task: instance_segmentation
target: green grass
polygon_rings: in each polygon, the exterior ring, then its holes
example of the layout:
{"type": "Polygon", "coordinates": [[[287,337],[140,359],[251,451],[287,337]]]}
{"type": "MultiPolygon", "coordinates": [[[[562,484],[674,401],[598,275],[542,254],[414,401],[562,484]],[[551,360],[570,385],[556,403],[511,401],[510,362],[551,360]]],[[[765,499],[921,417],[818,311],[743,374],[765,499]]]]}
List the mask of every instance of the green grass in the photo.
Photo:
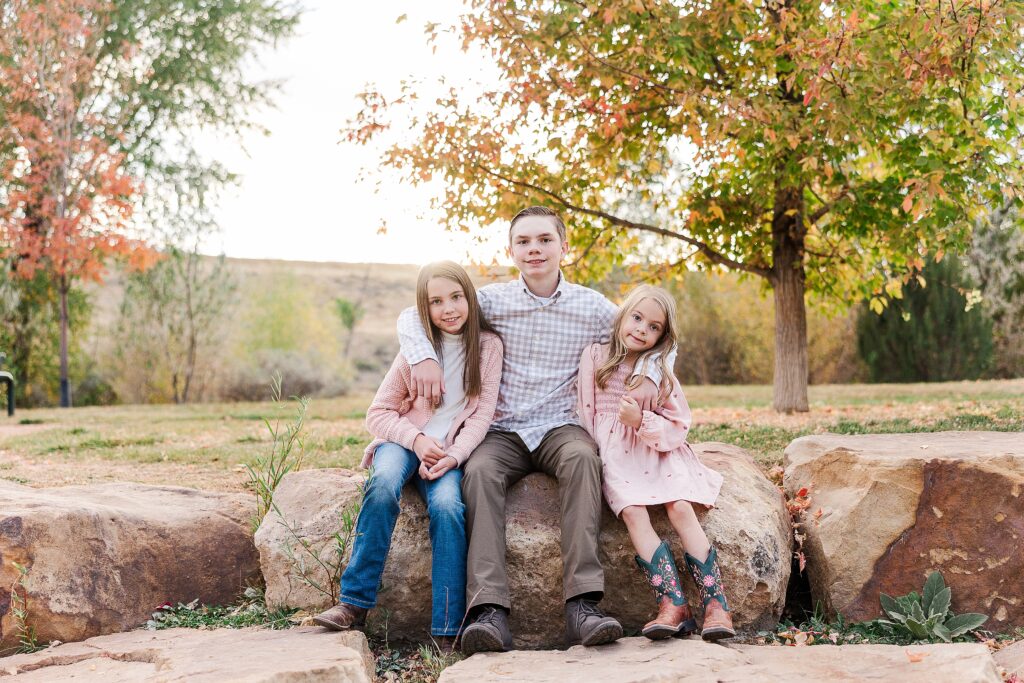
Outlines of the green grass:
{"type": "MultiPolygon", "coordinates": [[[[146,482],[180,484],[183,467],[190,485],[203,487],[204,475],[218,479],[217,487],[241,490],[246,482],[242,466],[264,453],[270,442],[265,421],[285,423],[295,415],[294,401],[278,403],[153,405],[21,410],[15,420],[0,417],[0,426],[13,427],[0,440],[0,450],[15,457],[16,467],[7,474],[29,480],[35,486],[96,481],[95,472],[108,465],[116,479],[141,480],[133,465],[146,466],[146,482]],[[74,479],[80,463],[89,465],[94,475],[74,479]],[[169,464],[165,481],[152,465],[169,464]],[[32,473],[20,470],[18,463],[32,463],[32,473]],[[19,435],[18,424],[27,426],[19,435]]],[[[696,415],[690,442],[721,441],[747,449],[765,469],[781,463],[785,446],[802,435],[825,433],[854,434],[961,430],[1024,431],[1024,380],[901,385],[834,385],[810,387],[811,413],[783,417],[770,410],[771,386],[687,386],[687,398],[696,415]]],[[[367,392],[334,399],[315,399],[310,403],[303,443],[303,467],[356,467],[370,438],[364,426],[365,412],[373,394],[367,392]]]]}
{"type": "Polygon", "coordinates": [[[1013,432],[1024,431],[1024,402],[1015,401],[998,407],[991,413],[960,412],[922,419],[896,418],[885,420],[872,419],[856,420],[845,418],[825,420],[800,428],[790,428],[768,425],[729,423],[698,424],[693,427],[689,441],[695,443],[715,441],[732,444],[750,451],[757,461],[768,467],[781,464],[783,451],[793,439],[812,434],[834,433],[852,435],[902,433],[921,433],[947,431],[992,431],[1013,432]]]}
{"type": "Polygon", "coordinates": [[[145,626],[153,631],[171,628],[192,628],[201,629],[224,628],[243,628],[251,626],[262,626],[273,629],[286,629],[295,625],[291,618],[298,610],[288,608],[268,611],[261,590],[254,588],[247,588],[243,599],[235,605],[225,606],[200,605],[197,601],[174,606],[168,605],[158,609],[145,626]]]}

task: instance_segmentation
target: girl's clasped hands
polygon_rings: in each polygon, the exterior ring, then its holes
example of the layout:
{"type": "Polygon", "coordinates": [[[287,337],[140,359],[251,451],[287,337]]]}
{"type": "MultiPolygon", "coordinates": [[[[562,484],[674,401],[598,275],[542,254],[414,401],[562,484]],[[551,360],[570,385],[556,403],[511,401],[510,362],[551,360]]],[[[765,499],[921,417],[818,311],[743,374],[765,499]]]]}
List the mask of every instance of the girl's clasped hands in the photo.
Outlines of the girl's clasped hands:
{"type": "Polygon", "coordinates": [[[419,476],[424,480],[431,481],[439,478],[448,471],[459,464],[453,456],[446,455],[444,448],[437,440],[424,434],[420,434],[416,438],[412,448],[421,462],[418,471],[419,476]]]}

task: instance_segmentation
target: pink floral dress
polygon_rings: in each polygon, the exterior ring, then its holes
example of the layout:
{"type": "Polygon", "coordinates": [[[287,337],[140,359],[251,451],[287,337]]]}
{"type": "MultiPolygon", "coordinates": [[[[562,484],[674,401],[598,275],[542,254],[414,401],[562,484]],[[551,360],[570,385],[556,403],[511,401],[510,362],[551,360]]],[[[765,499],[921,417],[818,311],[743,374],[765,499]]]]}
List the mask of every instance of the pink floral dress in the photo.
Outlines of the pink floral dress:
{"type": "Polygon", "coordinates": [[[657,411],[645,411],[639,430],[622,424],[618,418],[619,402],[626,390],[625,383],[632,368],[622,364],[610,379],[605,390],[596,386],[595,370],[605,359],[608,346],[594,344],[582,354],[578,382],[580,423],[598,443],[603,466],[603,493],[612,511],[618,516],[623,508],[632,505],[654,505],[680,500],[711,506],[716,500],[722,484],[722,475],[703,465],[686,442],[691,420],[691,413],[678,381],[673,377],[672,393],[657,411]]]}

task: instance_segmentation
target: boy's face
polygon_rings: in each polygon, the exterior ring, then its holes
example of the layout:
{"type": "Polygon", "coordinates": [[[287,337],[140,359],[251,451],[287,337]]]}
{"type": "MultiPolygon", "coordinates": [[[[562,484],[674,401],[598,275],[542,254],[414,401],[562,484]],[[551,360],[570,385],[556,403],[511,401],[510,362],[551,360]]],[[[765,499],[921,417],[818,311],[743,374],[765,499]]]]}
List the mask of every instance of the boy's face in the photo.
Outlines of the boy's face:
{"type": "Polygon", "coordinates": [[[526,216],[519,219],[511,229],[509,252],[516,266],[527,280],[536,279],[545,279],[558,271],[561,259],[567,254],[569,244],[561,239],[553,219],[548,216],[526,216]]]}

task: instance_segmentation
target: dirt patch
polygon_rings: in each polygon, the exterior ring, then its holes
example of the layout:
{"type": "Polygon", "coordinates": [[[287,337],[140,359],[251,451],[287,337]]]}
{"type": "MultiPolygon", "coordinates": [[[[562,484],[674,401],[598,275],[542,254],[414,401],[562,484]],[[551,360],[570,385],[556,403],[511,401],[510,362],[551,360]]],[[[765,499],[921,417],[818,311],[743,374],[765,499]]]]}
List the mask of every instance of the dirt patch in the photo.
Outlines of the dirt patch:
{"type": "Polygon", "coordinates": [[[0,449],[0,479],[11,481],[36,488],[121,482],[136,482],[146,484],[179,486],[225,492],[235,492],[246,491],[247,475],[242,467],[231,469],[209,465],[187,464],[167,462],[149,463],[111,461],[106,459],[75,458],[74,462],[28,458],[0,449]]]}
{"type": "Polygon", "coordinates": [[[54,428],[57,425],[49,424],[0,424],[0,441],[7,438],[11,438],[25,435],[54,428]]]}

